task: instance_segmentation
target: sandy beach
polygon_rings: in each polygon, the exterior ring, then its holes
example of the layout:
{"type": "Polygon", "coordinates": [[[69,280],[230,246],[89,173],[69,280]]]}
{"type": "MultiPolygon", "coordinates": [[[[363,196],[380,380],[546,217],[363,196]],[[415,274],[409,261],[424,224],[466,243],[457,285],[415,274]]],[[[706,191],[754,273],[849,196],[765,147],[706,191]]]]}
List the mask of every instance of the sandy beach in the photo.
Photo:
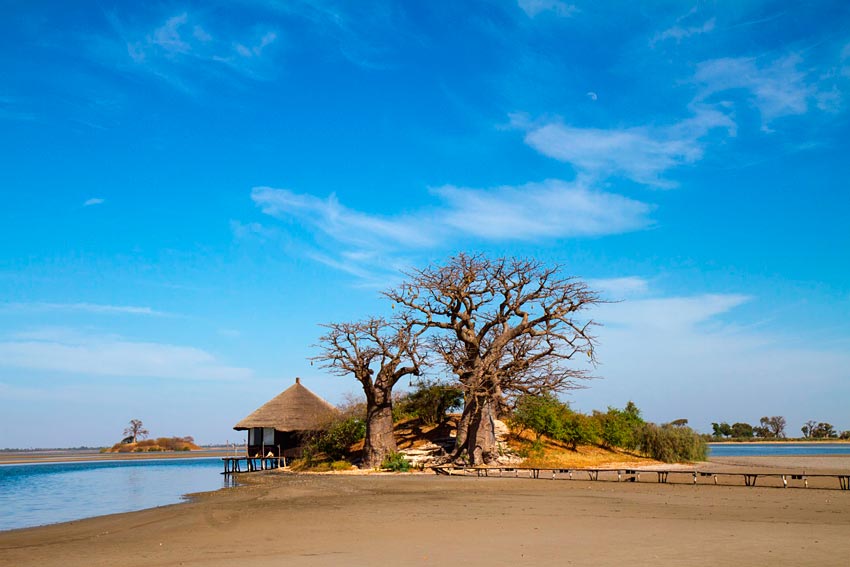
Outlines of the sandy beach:
{"type": "MultiPolygon", "coordinates": [[[[243,477],[246,485],[196,496],[191,502],[131,513],[100,517],[63,524],[0,533],[0,566],[102,566],[335,565],[437,565],[449,562],[467,565],[701,565],[794,565],[845,566],[850,555],[850,491],[674,484],[534,480],[509,478],[454,478],[423,474],[379,475],[300,475],[275,471],[243,477]]],[[[794,464],[811,470],[848,469],[850,457],[801,459],[797,456],[794,464]]],[[[738,457],[736,467],[754,466],[738,457]]],[[[712,462],[702,466],[709,468],[728,464],[712,462]]]]}

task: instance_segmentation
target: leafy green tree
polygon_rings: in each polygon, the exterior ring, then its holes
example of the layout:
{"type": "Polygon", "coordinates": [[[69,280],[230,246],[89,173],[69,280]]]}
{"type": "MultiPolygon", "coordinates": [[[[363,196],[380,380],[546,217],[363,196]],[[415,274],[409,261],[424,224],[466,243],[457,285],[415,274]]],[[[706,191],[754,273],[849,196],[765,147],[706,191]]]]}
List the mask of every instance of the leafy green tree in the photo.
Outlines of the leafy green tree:
{"type": "Polygon", "coordinates": [[[725,422],[720,423],[712,423],[713,433],[714,437],[728,437],[732,435],[732,430],[729,424],[725,422]]]}
{"type": "Polygon", "coordinates": [[[812,437],[812,434],[817,426],[817,422],[813,420],[809,420],[801,427],[801,431],[803,434],[804,438],[808,438],[812,437]]]}
{"type": "Polygon", "coordinates": [[[760,419],[760,426],[754,428],[754,431],[758,437],[767,438],[784,438],[786,422],[785,418],[781,416],[765,416],[760,419]]]}
{"type": "Polygon", "coordinates": [[[754,434],[754,430],[753,426],[747,423],[743,422],[736,422],[731,426],[730,431],[731,436],[737,438],[752,438],[754,434]]]}
{"type": "Polygon", "coordinates": [[[547,392],[537,395],[526,394],[519,397],[512,415],[511,420],[514,427],[521,432],[527,429],[535,434],[538,441],[545,435],[556,440],[562,436],[563,416],[565,405],[552,394],[547,392]]]}
{"type": "Polygon", "coordinates": [[[825,422],[819,422],[812,432],[810,437],[817,438],[834,438],[838,437],[838,436],[833,425],[825,422]]]}
{"type": "Polygon", "coordinates": [[[610,448],[618,447],[630,450],[637,448],[638,442],[638,434],[645,423],[641,416],[640,411],[634,403],[630,401],[623,410],[609,406],[607,413],[594,412],[594,417],[599,424],[601,442],[605,447],[610,448]]]}
{"type": "Polygon", "coordinates": [[[560,434],[558,440],[568,444],[572,450],[576,450],[579,445],[589,444],[597,442],[599,435],[596,421],[585,415],[580,413],[571,411],[567,406],[562,415],[562,424],[560,434]]]}
{"type": "Polygon", "coordinates": [[[536,395],[524,395],[519,398],[511,420],[514,427],[520,430],[528,429],[535,433],[538,441],[544,435],[552,439],[567,444],[573,451],[581,444],[595,443],[599,436],[597,421],[570,409],[568,404],[562,402],[550,393],[536,395]]]}
{"type": "Polygon", "coordinates": [[[313,454],[323,454],[335,461],[344,458],[352,445],[365,438],[366,432],[366,421],[362,417],[350,416],[334,422],[324,431],[318,434],[305,450],[313,454]]]}
{"type": "Polygon", "coordinates": [[[420,418],[427,426],[442,423],[446,418],[447,411],[461,409],[463,401],[463,391],[458,387],[435,381],[422,380],[419,384],[417,389],[405,396],[396,404],[401,413],[420,418]]]}

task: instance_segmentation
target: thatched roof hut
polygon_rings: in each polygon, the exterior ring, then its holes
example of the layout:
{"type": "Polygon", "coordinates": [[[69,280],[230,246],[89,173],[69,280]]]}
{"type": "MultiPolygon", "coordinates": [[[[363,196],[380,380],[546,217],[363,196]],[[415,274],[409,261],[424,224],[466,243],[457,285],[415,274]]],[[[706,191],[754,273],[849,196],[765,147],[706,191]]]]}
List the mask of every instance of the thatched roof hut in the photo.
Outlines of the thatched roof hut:
{"type": "Polygon", "coordinates": [[[339,412],[335,407],[309,390],[300,383],[300,378],[296,378],[295,384],[276,396],[239,422],[234,426],[234,430],[246,430],[252,428],[273,428],[278,431],[285,432],[314,430],[322,426],[330,417],[339,412]]]}
{"type": "Polygon", "coordinates": [[[304,433],[321,429],[338,411],[335,407],[309,390],[300,383],[300,378],[296,378],[296,383],[266,403],[236,424],[233,428],[238,431],[248,430],[247,452],[251,455],[258,453],[264,455],[270,451],[276,454],[297,452],[300,441],[300,436],[304,433]]]}

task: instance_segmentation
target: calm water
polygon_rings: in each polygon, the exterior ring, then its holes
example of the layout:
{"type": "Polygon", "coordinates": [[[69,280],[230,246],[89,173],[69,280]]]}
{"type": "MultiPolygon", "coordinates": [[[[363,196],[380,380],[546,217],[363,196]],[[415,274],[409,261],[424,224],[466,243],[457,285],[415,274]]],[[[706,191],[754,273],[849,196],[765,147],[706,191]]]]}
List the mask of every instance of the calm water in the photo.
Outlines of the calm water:
{"type": "Polygon", "coordinates": [[[184,494],[223,488],[226,484],[222,472],[223,466],[219,458],[183,459],[78,463],[61,463],[0,466],[0,531],[74,520],[94,516],[138,510],[180,502],[184,494]]]}
{"type": "Polygon", "coordinates": [[[727,444],[713,444],[709,444],[710,451],[709,456],[714,457],[753,456],[802,456],[809,455],[813,456],[826,455],[850,455],[850,444],[846,443],[749,443],[727,444]]]}

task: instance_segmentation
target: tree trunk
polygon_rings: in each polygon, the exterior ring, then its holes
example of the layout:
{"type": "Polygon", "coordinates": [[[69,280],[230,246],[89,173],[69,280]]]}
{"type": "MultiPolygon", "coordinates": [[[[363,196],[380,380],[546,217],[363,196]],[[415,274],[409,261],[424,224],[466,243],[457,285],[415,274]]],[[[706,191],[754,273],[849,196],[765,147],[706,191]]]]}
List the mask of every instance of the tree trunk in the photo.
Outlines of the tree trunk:
{"type": "Polygon", "coordinates": [[[473,403],[469,400],[465,400],[463,412],[457,426],[454,450],[448,460],[454,462],[459,461],[466,450],[466,442],[468,435],[469,425],[473,412],[473,403]]]}
{"type": "Polygon", "coordinates": [[[457,461],[465,452],[471,465],[482,465],[491,464],[499,457],[498,446],[495,435],[496,403],[492,396],[484,394],[468,400],[458,427],[456,448],[453,458],[457,461]]]}
{"type": "Polygon", "coordinates": [[[363,457],[363,468],[379,468],[388,454],[397,451],[397,445],[393,433],[392,400],[388,397],[374,404],[368,404],[365,441],[363,457]]]}
{"type": "Polygon", "coordinates": [[[477,409],[472,416],[467,437],[467,451],[472,465],[485,465],[493,463],[499,456],[495,433],[496,404],[492,397],[488,395],[478,400],[477,409]]]}

